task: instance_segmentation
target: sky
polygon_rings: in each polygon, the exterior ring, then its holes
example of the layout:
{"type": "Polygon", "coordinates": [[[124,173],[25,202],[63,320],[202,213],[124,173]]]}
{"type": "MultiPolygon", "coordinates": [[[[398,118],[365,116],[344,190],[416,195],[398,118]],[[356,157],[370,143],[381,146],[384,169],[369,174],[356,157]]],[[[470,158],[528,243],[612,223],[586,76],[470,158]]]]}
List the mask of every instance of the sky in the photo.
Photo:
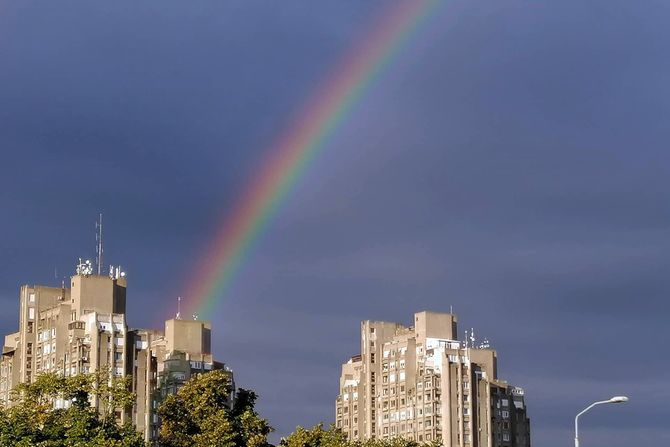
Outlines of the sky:
{"type": "MultiPolygon", "coordinates": [[[[534,446],[557,447],[572,443],[574,415],[593,401],[621,394],[630,396],[629,404],[598,407],[581,420],[582,445],[651,447],[670,443],[668,370],[670,229],[669,78],[670,74],[670,3],[660,0],[450,0],[440,5],[358,102],[296,184],[246,260],[231,289],[212,314],[214,354],[235,371],[237,384],[260,394],[258,409],[276,429],[274,442],[295,428],[333,420],[341,363],[359,352],[359,324],[364,319],[410,322],[416,310],[455,311],[462,332],[472,327],[498,351],[500,377],[525,389],[534,446]]],[[[128,274],[128,321],[132,327],[158,327],[176,311],[176,299],[232,206],[294,115],[367,35],[392,2],[379,0],[283,1],[48,1],[0,1],[0,325],[0,334],[18,327],[18,290],[24,283],[54,285],[73,273],[77,259],[94,257],[94,221],[104,212],[105,264],[121,264],[128,274]]]]}

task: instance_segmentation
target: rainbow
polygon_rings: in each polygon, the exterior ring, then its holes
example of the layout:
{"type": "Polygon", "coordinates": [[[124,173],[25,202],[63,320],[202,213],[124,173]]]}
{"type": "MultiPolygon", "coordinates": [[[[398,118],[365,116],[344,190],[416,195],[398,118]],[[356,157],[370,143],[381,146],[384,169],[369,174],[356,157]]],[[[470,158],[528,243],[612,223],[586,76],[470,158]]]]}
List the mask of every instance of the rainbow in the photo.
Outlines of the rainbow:
{"type": "Polygon", "coordinates": [[[228,292],[236,275],[254,244],[277,211],[291,189],[311,161],[326,144],[330,137],[373,82],[403,48],[411,36],[430,15],[440,0],[402,0],[389,9],[372,30],[368,38],[349,55],[341,66],[322,86],[312,100],[305,105],[292,126],[278,139],[269,152],[269,156],[254,175],[245,191],[226,218],[209,246],[208,252],[201,260],[184,291],[186,316],[193,313],[206,317],[210,316],[215,306],[228,292]]]}

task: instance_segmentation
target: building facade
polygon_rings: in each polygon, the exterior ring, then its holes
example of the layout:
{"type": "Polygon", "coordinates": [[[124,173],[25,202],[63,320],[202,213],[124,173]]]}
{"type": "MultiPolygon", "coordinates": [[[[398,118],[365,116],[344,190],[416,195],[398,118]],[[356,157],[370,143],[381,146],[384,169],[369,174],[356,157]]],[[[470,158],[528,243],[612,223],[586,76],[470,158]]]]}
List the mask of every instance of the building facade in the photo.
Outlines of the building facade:
{"type": "Polygon", "coordinates": [[[115,377],[131,376],[132,390],[138,396],[132,408],[118,408],[116,414],[119,422],[132,421],[148,442],[157,439],[160,422],[156,412],[159,404],[168,394],[176,392],[192,375],[217,369],[229,370],[232,383],[232,373],[224,364],[214,361],[211,351],[211,324],[205,321],[178,319],[166,320],[164,331],[129,328],[126,316],[126,276],[114,268],[109,276],[95,275],[90,263],[80,263],[69,283],[59,288],[40,286],[22,286],[19,295],[19,331],[5,336],[0,361],[0,405],[7,406],[11,405],[11,390],[21,383],[31,383],[40,373],[53,372],[66,376],[107,370],[115,377]]]}
{"type": "Polygon", "coordinates": [[[339,392],[335,407],[335,424],[352,440],[360,439],[401,437],[422,443],[438,441],[445,447],[530,447],[530,424],[526,412],[523,389],[509,384],[497,378],[497,354],[485,343],[475,346],[474,337],[465,342],[457,340],[457,317],[448,313],[420,312],[414,315],[414,324],[408,327],[398,323],[378,321],[365,321],[361,323],[361,354],[354,356],[342,365],[339,392]]]}

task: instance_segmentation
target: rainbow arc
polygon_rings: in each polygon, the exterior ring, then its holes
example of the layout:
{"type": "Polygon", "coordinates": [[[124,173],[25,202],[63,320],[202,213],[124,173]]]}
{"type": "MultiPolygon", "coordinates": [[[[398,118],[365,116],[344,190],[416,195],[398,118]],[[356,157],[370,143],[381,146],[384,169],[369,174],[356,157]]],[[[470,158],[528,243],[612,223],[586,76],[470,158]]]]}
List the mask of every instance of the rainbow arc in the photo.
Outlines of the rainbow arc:
{"type": "Polygon", "coordinates": [[[251,179],[249,184],[214,236],[207,253],[202,258],[184,292],[187,315],[194,314],[208,318],[217,303],[227,295],[236,276],[253,246],[276,213],[293,186],[312,160],[322,149],[356,103],[360,101],[379,74],[385,70],[409,40],[410,36],[421,26],[440,2],[436,0],[403,0],[394,4],[378,21],[367,38],[358,45],[304,107],[298,117],[270,148],[268,157],[251,179]]]}

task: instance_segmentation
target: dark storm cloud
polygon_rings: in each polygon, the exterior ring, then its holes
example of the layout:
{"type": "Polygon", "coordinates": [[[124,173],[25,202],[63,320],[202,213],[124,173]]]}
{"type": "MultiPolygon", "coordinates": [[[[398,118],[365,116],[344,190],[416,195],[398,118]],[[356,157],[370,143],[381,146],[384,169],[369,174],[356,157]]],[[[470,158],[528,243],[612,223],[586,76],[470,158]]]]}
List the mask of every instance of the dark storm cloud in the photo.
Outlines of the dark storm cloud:
{"type": "MultiPolygon", "coordinates": [[[[661,378],[669,363],[661,352],[667,341],[670,198],[668,176],[668,7],[664,2],[546,1],[449,1],[374,85],[299,181],[214,316],[217,355],[235,370],[238,383],[259,391],[261,410],[283,435],[299,425],[331,420],[340,364],[359,350],[359,321],[366,318],[409,322],[414,311],[428,309],[458,312],[462,329],[473,327],[498,349],[501,377],[526,388],[535,444],[550,447],[569,444],[573,415],[592,400],[628,393],[630,403],[590,414],[582,436],[611,447],[667,444],[670,433],[661,416],[669,399],[661,378]]],[[[107,260],[129,269],[129,320],[133,326],[156,325],[155,308],[166,313],[219,220],[296,109],[366,31],[386,2],[271,2],[167,2],[49,3],[11,2],[0,13],[0,207],[0,305],[0,331],[15,330],[17,289],[21,283],[57,283],[71,272],[75,258],[93,254],[92,224],[99,210],[105,211],[107,260]]]]}

